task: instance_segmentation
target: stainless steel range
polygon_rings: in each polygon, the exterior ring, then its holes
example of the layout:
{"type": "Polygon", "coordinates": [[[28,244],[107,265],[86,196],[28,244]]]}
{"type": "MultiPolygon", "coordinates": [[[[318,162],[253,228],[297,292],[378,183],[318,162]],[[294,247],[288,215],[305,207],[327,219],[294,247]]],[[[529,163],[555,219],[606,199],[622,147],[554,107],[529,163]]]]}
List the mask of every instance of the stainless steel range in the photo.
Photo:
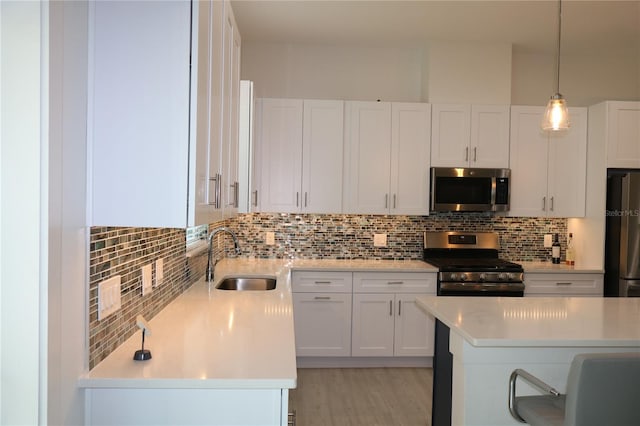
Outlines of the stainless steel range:
{"type": "Polygon", "coordinates": [[[499,258],[499,237],[497,233],[489,232],[424,232],[424,260],[439,268],[437,294],[445,296],[524,296],[523,272],[522,266],[499,258]]]}

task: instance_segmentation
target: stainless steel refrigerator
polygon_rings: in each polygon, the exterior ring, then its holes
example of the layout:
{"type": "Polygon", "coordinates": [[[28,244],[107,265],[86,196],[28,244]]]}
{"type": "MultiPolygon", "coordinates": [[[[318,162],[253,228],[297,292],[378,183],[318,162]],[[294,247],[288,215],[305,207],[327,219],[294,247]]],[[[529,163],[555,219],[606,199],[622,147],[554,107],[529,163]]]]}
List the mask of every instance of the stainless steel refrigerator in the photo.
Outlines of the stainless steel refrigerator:
{"type": "Polygon", "coordinates": [[[604,295],[611,297],[640,297],[640,170],[629,170],[609,169],[607,177],[607,201],[605,251],[605,281],[604,295]]]}

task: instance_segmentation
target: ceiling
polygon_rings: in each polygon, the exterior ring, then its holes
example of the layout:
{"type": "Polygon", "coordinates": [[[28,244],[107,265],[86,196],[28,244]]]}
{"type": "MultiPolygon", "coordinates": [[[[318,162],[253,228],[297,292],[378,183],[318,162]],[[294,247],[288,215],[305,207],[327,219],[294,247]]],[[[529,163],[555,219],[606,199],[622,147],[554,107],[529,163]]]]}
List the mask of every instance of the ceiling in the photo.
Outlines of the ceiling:
{"type": "MultiPolygon", "coordinates": [[[[514,50],[533,52],[555,52],[557,43],[558,2],[543,0],[518,1],[514,0],[493,1],[425,0],[404,1],[400,0],[305,0],[274,1],[270,0],[232,0],[232,5],[243,42],[261,42],[382,46],[419,46],[431,41],[507,42],[513,44],[514,50]]],[[[567,53],[589,50],[628,48],[640,52],[640,0],[615,1],[565,0],[562,4],[562,52],[567,53]]]]}

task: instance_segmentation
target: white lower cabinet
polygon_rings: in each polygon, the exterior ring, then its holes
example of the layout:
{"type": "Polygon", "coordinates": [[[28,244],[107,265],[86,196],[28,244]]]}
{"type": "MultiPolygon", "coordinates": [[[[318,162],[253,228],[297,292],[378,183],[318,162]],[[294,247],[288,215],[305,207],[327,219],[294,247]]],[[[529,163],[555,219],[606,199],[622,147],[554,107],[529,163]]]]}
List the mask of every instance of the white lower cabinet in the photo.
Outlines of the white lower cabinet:
{"type": "Polygon", "coordinates": [[[595,273],[525,273],[524,277],[525,287],[525,296],[582,296],[603,297],[603,274],[595,273]]]}
{"type": "Polygon", "coordinates": [[[351,352],[351,311],[352,295],[343,293],[294,293],[293,297],[296,352],[296,356],[349,356],[351,352]]]}
{"type": "Polygon", "coordinates": [[[417,307],[415,300],[419,295],[436,293],[436,273],[388,273],[354,273],[354,285],[352,327],[352,356],[433,356],[434,320],[417,307]]]}
{"type": "Polygon", "coordinates": [[[436,294],[436,273],[422,273],[306,271],[292,271],[292,282],[296,355],[300,357],[414,357],[433,356],[434,336],[434,320],[417,306],[416,297],[426,294],[436,294]]]}
{"type": "Polygon", "coordinates": [[[351,319],[352,297],[352,272],[310,271],[292,271],[293,306],[294,312],[294,324],[297,356],[351,356],[351,319]]]}

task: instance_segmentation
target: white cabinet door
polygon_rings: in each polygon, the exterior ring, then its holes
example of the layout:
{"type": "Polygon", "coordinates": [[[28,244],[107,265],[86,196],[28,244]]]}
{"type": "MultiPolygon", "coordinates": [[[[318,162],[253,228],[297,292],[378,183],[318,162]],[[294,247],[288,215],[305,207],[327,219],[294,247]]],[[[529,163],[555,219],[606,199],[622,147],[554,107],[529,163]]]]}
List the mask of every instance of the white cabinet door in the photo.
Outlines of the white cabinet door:
{"type": "Polygon", "coordinates": [[[607,167],[614,168],[640,168],[640,102],[619,102],[607,102],[607,167]]]}
{"type": "Polygon", "coordinates": [[[331,100],[304,100],[303,137],[302,154],[303,158],[302,175],[301,211],[311,213],[342,213],[343,150],[344,130],[344,102],[331,100]]]}
{"type": "Polygon", "coordinates": [[[433,104],[432,109],[431,163],[435,167],[464,167],[469,165],[469,146],[471,127],[471,106],[467,104],[433,104]]]}
{"type": "Polygon", "coordinates": [[[298,99],[265,99],[261,100],[260,126],[256,143],[260,145],[258,158],[260,175],[259,182],[260,187],[259,196],[260,210],[264,212],[297,212],[300,208],[301,184],[300,178],[302,171],[303,101],[298,99]]]}
{"type": "Polygon", "coordinates": [[[419,294],[396,294],[395,301],[396,308],[394,342],[394,356],[433,356],[434,344],[434,332],[435,322],[433,318],[416,305],[416,298],[419,294]]]}
{"type": "Polygon", "coordinates": [[[224,56],[225,60],[224,71],[224,91],[225,107],[223,111],[223,148],[223,159],[224,163],[223,180],[224,216],[228,218],[236,214],[238,210],[238,173],[239,125],[240,58],[241,39],[230,4],[225,1],[224,46],[224,56]]]}
{"type": "Polygon", "coordinates": [[[432,116],[431,165],[435,167],[469,167],[492,168],[509,168],[509,106],[503,105],[434,104],[432,116]]]}
{"type": "Polygon", "coordinates": [[[511,145],[510,150],[511,180],[511,195],[509,216],[552,217],[582,217],[585,213],[586,175],[586,122],[587,112],[585,108],[571,108],[572,126],[568,131],[550,135],[540,129],[540,124],[544,109],[539,107],[513,106],[511,114],[511,145]]]}
{"type": "Polygon", "coordinates": [[[364,214],[386,214],[389,209],[390,148],[391,130],[391,104],[386,102],[361,102],[351,101],[346,103],[346,134],[348,139],[345,143],[345,162],[347,173],[344,185],[343,204],[345,213],[364,214]]]}
{"type": "Polygon", "coordinates": [[[387,294],[362,293],[353,295],[353,310],[352,325],[353,329],[352,340],[352,356],[393,356],[394,346],[394,294],[387,294]]]}
{"type": "Polygon", "coordinates": [[[471,110],[471,130],[469,152],[469,166],[473,167],[492,168],[509,168],[509,143],[510,109],[508,105],[472,105],[471,110]]]}
{"type": "Polygon", "coordinates": [[[548,200],[547,211],[549,217],[581,217],[585,216],[586,190],[587,122],[587,108],[570,108],[571,129],[565,132],[552,133],[549,138],[548,192],[548,200]]]}
{"type": "Polygon", "coordinates": [[[352,293],[324,293],[293,293],[294,326],[295,332],[296,356],[351,356],[351,315],[352,293]]]}
{"type": "Polygon", "coordinates": [[[541,129],[540,125],[544,109],[540,107],[514,106],[511,110],[511,136],[510,159],[511,174],[510,195],[510,207],[509,216],[546,216],[547,192],[548,142],[547,136],[541,129]]]}
{"type": "Polygon", "coordinates": [[[423,215],[429,215],[430,159],[430,125],[431,105],[420,103],[392,103],[391,155],[390,208],[390,214],[423,215]]]}

